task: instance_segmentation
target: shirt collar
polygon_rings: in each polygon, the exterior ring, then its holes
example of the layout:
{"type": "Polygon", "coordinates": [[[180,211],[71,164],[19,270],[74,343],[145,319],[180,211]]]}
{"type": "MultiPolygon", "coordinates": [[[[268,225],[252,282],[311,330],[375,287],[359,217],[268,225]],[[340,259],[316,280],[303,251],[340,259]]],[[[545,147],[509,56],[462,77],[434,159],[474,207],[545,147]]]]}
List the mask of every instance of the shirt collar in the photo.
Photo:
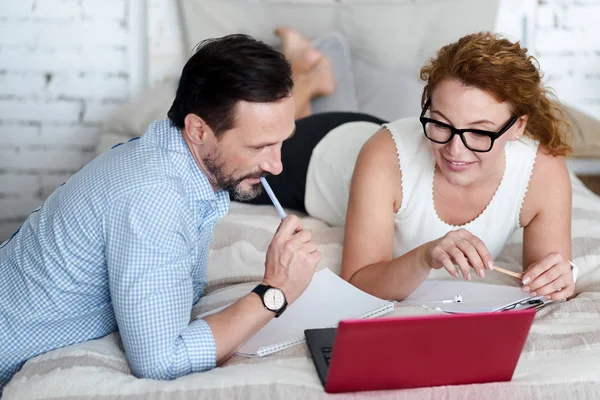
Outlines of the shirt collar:
{"type": "Polygon", "coordinates": [[[222,190],[214,191],[206,175],[199,167],[194,159],[190,150],[184,139],[180,129],[173,125],[169,119],[152,122],[144,136],[155,143],[166,152],[171,163],[177,174],[181,176],[186,183],[186,188],[193,201],[200,201],[207,202],[214,207],[220,218],[228,212],[230,200],[229,193],[222,190]]]}

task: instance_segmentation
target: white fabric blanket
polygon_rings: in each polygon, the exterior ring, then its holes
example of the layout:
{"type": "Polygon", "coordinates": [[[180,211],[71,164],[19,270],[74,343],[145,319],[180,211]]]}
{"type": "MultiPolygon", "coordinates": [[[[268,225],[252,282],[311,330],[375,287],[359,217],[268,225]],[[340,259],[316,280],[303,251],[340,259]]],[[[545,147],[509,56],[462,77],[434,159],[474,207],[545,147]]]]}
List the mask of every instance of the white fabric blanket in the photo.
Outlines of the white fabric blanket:
{"type": "MultiPolygon", "coordinates": [[[[258,359],[235,356],[224,365],[209,372],[192,374],[172,381],[158,381],[134,378],[130,371],[118,335],[114,333],[104,338],[59,349],[29,360],[6,388],[3,399],[164,399],[168,398],[187,399],[247,399],[284,398],[288,400],[332,397],[323,391],[305,344],[298,345],[276,354],[258,359]]],[[[468,399],[532,399],[598,398],[600,394],[600,249],[600,198],[586,189],[577,179],[573,178],[574,190],[573,213],[573,246],[574,260],[580,267],[576,298],[548,306],[538,312],[511,382],[426,388],[336,395],[340,399],[468,399]]],[[[269,206],[252,206],[233,203],[230,212],[217,226],[210,258],[207,293],[194,310],[193,315],[216,308],[246,294],[262,277],[265,251],[279,222],[278,214],[269,206]]],[[[304,216],[305,227],[312,230],[323,256],[321,265],[339,273],[341,255],[342,229],[329,227],[320,221],[304,216]]],[[[522,232],[516,232],[497,262],[499,266],[515,270],[520,269],[522,232]]],[[[398,303],[395,315],[434,313],[425,309],[398,303]]],[[[486,282],[515,285],[515,280],[499,273],[488,273],[486,282]]],[[[429,278],[454,279],[441,272],[433,274],[429,278]]]]}

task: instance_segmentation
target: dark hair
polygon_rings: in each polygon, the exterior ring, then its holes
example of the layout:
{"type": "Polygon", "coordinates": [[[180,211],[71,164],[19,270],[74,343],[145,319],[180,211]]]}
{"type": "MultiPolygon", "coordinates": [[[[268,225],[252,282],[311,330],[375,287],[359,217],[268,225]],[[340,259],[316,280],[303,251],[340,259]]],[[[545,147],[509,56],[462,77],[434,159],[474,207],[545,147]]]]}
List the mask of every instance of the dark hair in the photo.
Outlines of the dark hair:
{"type": "Polygon", "coordinates": [[[214,132],[218,135],[232,128],[235,122],[235,108],[238,101],[259,102],[274,102],[290,96],[293,85],[290,65],[282,54],[264,43],[246,35],[234,34],[219,38],[207,39],[196,46],[194,53],[183,68],[175,99],[167,115],[174,125],[181,129],[184,125],[184,118],[190,113],[195,114],[204,119],[214,132]]]}

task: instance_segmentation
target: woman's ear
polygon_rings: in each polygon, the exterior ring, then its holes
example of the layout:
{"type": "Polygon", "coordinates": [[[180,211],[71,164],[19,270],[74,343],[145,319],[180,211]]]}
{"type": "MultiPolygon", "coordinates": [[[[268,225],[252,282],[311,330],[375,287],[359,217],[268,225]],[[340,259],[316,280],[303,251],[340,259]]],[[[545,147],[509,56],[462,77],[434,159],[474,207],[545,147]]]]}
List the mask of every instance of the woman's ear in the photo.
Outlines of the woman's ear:
{"type": "Polygon", "coordinates": [[[524,134],[528,120],[528,115],[524,115],[520,117],[519,117],[517,121],[515,123],[515,128],[514,133],[511,139],[512,140],[518,140],[524,134]]]}

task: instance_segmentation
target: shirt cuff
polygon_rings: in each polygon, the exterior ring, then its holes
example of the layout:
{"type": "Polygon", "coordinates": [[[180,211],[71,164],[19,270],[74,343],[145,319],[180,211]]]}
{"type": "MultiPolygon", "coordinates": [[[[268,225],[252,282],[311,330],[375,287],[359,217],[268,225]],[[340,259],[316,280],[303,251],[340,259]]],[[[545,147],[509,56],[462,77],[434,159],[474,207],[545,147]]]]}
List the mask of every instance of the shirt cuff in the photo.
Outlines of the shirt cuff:
{"type": "Polygon", "coordinates": [[[191,372],[201,372],[216,368],[216,344],[212,330],[206,321],[199,319],[191,322],[181,335],[187,351],[191,369],[191,372]]]}

